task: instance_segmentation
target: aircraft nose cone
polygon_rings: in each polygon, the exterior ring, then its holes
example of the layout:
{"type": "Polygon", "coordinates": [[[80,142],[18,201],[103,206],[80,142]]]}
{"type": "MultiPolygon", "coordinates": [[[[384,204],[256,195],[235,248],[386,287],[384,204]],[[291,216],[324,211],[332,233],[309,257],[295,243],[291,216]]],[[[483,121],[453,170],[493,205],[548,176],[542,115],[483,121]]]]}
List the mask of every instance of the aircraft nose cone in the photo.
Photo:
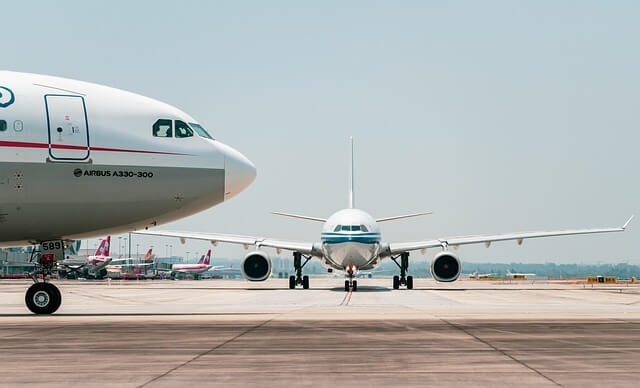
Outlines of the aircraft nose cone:
{"type": "Polygon", "coordinates": [[[233,197],[238,194],[250,185],[256,179],[256,167],[251,161],[239,152],[229,147],[225,153],[225,190],[224,199],[225,201],[233,197]]]}

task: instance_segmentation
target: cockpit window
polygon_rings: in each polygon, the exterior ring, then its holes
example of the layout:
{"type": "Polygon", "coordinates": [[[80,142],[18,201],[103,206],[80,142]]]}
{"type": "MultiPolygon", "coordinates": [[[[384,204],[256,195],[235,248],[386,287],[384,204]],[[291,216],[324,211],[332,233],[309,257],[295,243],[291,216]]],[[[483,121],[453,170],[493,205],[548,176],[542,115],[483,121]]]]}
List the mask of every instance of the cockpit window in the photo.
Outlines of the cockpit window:
{"type": "Polygon", "coordinates": [[[4,120],[0,120],[0,131],[6,131],[7,127],[7,122],[4,120]]]}
{"type": "Polygon", "coordinates": [[[192,128],[202,137],[214,140],[214,139],[203,127],[198,124],[194,123],[189,123],[192,128]]]}
{"type": "Polygon", "coordinates": [[[339,232],[341,229],[341,225],[337,225],[334,230],[334,232],[339,232]]]}
{"type": "Polygon", "coordinates": [[[351,226],[351,231],[360,231],[361,228],[360,225],[355,225],[351,226]]]}
{"type": "Polygon", "coordinates": [[[193,131],[187,124],[182,121],[176,120],[175,123],[175,137],[178,138],[183,138],[190,137],[194,136],[193,131]]]}
{"type": "Polygon", "coordinates": [[[172,137],[172,120],[164,119],[158,119],[153,126],[153,137],[172,137]]]}
{"type": "Polygon", "coordinates": [[[368,232],[368,230],[365,225],[360,225],[360,230],[363,232],[368,232]]]}
{"type": "Polygon", "coordinates": [[[350,231],[350,226],[348,225],[343,225],[341,228],[342,231],[350,231]]]}

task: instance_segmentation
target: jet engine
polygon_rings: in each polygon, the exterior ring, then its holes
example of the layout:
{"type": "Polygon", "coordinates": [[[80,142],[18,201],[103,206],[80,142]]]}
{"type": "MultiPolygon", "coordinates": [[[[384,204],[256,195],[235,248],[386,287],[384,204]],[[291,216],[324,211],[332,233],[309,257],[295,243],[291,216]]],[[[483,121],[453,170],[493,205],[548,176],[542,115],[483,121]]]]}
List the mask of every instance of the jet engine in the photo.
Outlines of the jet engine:
{"type": "Polygon", "coordinates": [[[246,255],[241,265],[241,270],[244,278],[249,281],[263,281],[270,277],[272,266],[271,261],[267,253],[260,251],[253,251],[246,255]]]}
{"type": "Polygon", "coordinates": [[[434,258],[431,264],[431,273],[434,279],[441,282],[451,282],[457,280],[461,272],[461,263],[457,256],[452,253],[447,251],[443,251],[434,258]]]}

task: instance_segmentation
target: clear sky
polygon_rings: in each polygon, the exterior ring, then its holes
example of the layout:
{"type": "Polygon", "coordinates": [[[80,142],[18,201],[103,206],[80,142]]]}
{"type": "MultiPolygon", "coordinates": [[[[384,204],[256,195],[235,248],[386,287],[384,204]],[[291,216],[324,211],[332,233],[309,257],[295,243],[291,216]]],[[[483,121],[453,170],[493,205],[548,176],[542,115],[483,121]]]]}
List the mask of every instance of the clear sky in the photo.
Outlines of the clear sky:
{"type": "MultiPolygon", "coordinates": [[[[640,49],[640,3],[636,1],[234,1],[190,2],[128,1],[3,2],[0,13],[3,37],[0,41],[0,67],[9,70],[50,74],[109,85],[143,94],[176,105],[201,121],[218,139],[241,151],[258,166],[258,178],[250,188],[229,202],[163,228],[170,229],[261,235],[298,240],[319,240],[320,224],[269,215],[275,210],[325,217],[347,205],[348,135],[356,138],[357,206],[379,217],[433,209],[435,215],[383,224],[383,238],[391,242],[470,234],[621,225],[632,212],[640,215],[640,49]]],[[[640,219],[625,234],[530,240],[520,247],[514,242],[459,249],[464,261],[640,262],[640,219]]],[[[171,239],[134,238],[142,252],[151,243],[162,256],[168,243],[176,254],[202,252],[209,244],[189,242],[184,246],[171,239]]],[[[241,247],[219,246],[213,256],[243,256],[241,247]]]]}

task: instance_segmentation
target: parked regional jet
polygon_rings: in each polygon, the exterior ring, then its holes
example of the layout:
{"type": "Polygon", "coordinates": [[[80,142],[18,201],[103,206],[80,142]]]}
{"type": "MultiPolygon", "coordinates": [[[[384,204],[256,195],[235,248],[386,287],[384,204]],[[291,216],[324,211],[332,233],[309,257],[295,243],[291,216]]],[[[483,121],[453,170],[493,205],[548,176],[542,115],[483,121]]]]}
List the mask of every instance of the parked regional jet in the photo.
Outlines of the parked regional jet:
{"type": "MultiPolygon", "coordinates": [[[[46,278],[64,256],[63,249],[68,241],[145,228],[186,217],[232,198],[252,183],[256,174],[255,166],[239,152],[218,141],[195,119],[173,106],[129,92],[89,83],[42,75],[0,71],[0,247],[40,244],[42,250],[33,256],[38,273],[46,278]]],[[[28,308],[35,313],[52,313],[61,305],[61,296],[56,287],[46,281],[37,283],[28,290],[25,298],[28,308]]]]}
{"type": "Polygon", "coordinates": [[[275,214],[323,223],[320,242],[301,242],[259,237],[231,235],[212,233],[155,231],[142,231],[137,233],[151,235],[177,237],[183,242],[188,238],[211,241],[214,245],[220,242],[239,244],[246,246],[255,246],[256,250],[247,254],[241,266],[244,277],[250,281],[265,281],[271,274],[271,261],[267,253],[261,249],[267,247],[293,252],[296,275],[289,278],[289,287],[293,289],[299,285],[306,289],[309,285],[309,276],[302,276],[302,269],[311,258],[318,258],[326,268],[344,271],[346,275],[345,290],[357,290],[357,282],[354,278],[359,270],[369,270],[375,268],[386,258],[393,260],[399,268],[401,275],[393,277],[393,288],[398,289],[402,284],[409,289],[413,288],[413,276],[406,276],[409,265],[409,253],[413,251],[424,251],[429,248],[440,248],[442,251],[436,255],[431,264],[431,274],[437,281],[448,282],[457,280],[461,272],[461,263],[459,257],[448,249],[462,245],[483,243],[488,247],[495,241],[516,240],[520,246],[523,239],[584,234],[616,232],[624,231],[630,222],[631,218],[621,227],[613,228],[585,229],[542,232],[530,232],[443,238],[413,242],[385,243],[381,238],[379,223],[422,215],[430,212],[375,219],[367,213],[355,207],[353,163],[353,139],[351,139],[351,162],[349,200],[349,207],[335,213],[327,219],[283,213],[275,214]]]}
{"type": "Polygon", "coordinates": [[[102,240],[94,255],[89,256],[85,258],[68,258],[58,263],[60,266],[72,272],[77,272],[81,270],[86,271],[87,275],[97,278],[103,278],[106,274],[106,267],[114,260],[110,255],[110,236],[108,236],[102,240]]]}
{"type": "Polygon", "coordinates": [[[182,275],[190,274],[195,276],[202,273],[222,267],[216,267],[211,264],[211,250],[208,250],[207,254],[202,256],[198,263],[194,264],[173,264],[171,268],[171,276],[182,275]]]}

